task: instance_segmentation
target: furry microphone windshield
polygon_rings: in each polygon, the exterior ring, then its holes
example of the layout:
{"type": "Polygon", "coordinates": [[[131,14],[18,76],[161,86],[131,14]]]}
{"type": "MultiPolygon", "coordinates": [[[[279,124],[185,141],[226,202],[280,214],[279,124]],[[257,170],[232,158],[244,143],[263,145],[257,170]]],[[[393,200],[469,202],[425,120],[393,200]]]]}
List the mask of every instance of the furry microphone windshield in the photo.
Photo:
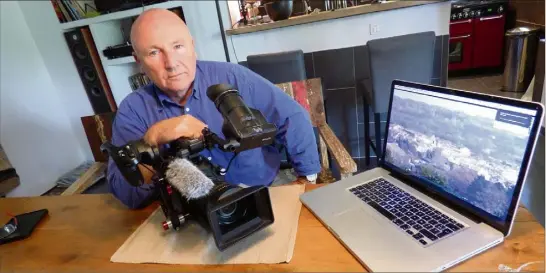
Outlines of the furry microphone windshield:
{"type": "Polygon", "coordinates": [[[209,178],[190,161],[184,158],[178,158],[172,161],[171,161],[165,174],[167,179],[171,185],[175,187],[183,196],[189,200],[199,198],[207,195],[215,185],[210,178],[209,178]]]}

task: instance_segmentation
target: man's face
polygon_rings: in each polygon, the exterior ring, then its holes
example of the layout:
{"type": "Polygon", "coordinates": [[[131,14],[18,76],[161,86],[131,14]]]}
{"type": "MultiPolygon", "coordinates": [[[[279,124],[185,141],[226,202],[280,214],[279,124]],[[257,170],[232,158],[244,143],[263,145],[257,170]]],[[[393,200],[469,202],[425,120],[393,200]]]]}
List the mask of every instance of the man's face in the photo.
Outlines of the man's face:
{"type": "Polygon", "coordinates": [[[154,24],[139,33],[135,46],[136,59],[141,65],[146,74],[161,90],[182,95],[180,92],[184,92],[188,90],[195,78],[196,60],[196,56],[193,41],[187,29],[180,26],[180,24],[154,24]]]}

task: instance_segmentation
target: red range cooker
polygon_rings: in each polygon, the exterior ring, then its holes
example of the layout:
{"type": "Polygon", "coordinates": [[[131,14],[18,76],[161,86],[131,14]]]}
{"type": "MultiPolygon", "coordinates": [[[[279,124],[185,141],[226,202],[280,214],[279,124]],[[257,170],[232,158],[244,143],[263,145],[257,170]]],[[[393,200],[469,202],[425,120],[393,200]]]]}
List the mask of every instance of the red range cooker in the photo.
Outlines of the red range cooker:
{"type": "Polygon", "coordinates": [[[503,58],[504,38],[506,15],[507,1],[480,1],[460,0],[453,2],[451,10],[449,48],[449,60],[448,69],[452,71],[478,68],[499,67],[502,63],[503,58]]]}

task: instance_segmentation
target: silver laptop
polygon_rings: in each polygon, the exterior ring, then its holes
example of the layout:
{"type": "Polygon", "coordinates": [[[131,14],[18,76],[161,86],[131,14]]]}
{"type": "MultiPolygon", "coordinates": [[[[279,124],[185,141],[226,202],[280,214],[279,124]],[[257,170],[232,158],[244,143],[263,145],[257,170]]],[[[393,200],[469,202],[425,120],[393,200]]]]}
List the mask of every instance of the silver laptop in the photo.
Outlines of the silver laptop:
{"type": "Polygon", "coordinates": [[[511,231],[531,156],[536,145],[537,133],[543,117],[543,108],[540,104],[475,93],[395,80],[391,87],[391,96],[382,155],[378,167],[303,194],[300,199],[369,271],[443,271],[502,242],[511,231]]]}

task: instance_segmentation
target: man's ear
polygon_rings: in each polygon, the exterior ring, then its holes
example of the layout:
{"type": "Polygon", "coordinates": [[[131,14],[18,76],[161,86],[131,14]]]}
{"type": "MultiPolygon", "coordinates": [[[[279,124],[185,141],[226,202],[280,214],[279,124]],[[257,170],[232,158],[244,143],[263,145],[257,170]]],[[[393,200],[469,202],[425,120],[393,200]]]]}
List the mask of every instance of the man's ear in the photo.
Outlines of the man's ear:
{"type": "Polygon", "coordinates": [[[132,54],[134,58],[136,63],[139,64],[140,64],[140,61],[136,53],[134,51],[132,54]]]}

